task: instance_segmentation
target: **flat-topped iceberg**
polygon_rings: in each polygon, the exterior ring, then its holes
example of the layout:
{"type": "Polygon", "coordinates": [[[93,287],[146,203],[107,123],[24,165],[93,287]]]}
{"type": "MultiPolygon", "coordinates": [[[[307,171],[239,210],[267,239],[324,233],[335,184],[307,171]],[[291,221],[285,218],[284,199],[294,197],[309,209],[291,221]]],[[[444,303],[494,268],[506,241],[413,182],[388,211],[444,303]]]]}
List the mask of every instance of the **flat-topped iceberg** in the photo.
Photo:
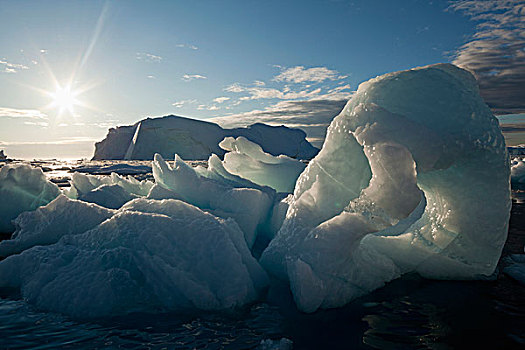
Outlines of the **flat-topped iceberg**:
{"type": "Polygon", "coordinates": [[[131,126],[121,126],[110,129],[105,139],[95,144],[94,160],[103,159],[129,159],[152,160],[155,153],[160,153],[165,159],[173,159],[175,154],[186,160],[205,160],[213,153],[222,157],[224,150],[219,147],[219,142],[228,136],[235,137],[242,136],[260,145],[264,151],[273,155],[283,154],[297,159],[310,159],[316,155],[319,150],[311,145],[306,139],[306,135],[304,131],[283,126],[273,126],[257,123],[245,128],[223,129],[218,124],[171,115],[160,118],[149,118],[142,120],[131,126]]]}
{"type": "Polygon", "coordinates": [[[323,147],[299,178],[282,227],[261,258],[262,265],[274,275],[288,281],[299,308],[308,312],[321,308],[338,307],[407,272],[414,271],[425,277],[443,279],[472,279],[493,274],[506,238],[510,211],[509,162],[504,141],[496,119],[482,100],[475,80],[471,74],[450,64],[440,64],[380,76],[360,85],[357,92],[331,124],[323,147]]]}

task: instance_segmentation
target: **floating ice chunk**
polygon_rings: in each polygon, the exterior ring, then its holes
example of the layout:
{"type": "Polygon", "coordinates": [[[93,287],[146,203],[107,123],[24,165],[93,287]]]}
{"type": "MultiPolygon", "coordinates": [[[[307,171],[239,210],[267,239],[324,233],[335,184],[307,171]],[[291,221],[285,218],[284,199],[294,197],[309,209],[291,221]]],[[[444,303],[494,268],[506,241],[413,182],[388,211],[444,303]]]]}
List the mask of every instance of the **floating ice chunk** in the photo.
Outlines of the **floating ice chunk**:
{"type": "Polygon", "coordinates": [[[150,198],[173,198],[182,200],[222,218],[232,218],[237,222],[244,233],[246,241],[250,248],[255,242],[257,231],[263,228],[268,218],[273,202],[272,194],[253,188],[237,188],[226,182],[221,182],[201,176],[181,159],[176,155],[173,169],[164,161],[160,155],[156,154],[152,164],[154,177],[157,185],[166,189],[162,190],[154,187],[148,196],[150,198]]]}
{"type": "Polygon", "coordinates": [[[480,97],[476,82],[470,73],[448,64],[440,64],[381,76],[362,84],[341,113],[330,125],[323,148],[298,179],[283,225],[262,256],[261,263],[271,273],[289,282],[299,308],[307,312],[343,305],[356,297],[379,287],[403,273],[414,271],[428,278],[453,279],[470,279],[492,274],[498,261],[507,233],[510,205],[509,170],[507,153],[498,123],[480,97]]]}
{"type": "Polygon", "coordinates": [[[274,156],[268,153],[265,153],[259,145],[250,141],[243,137],[226,137],[218,146],[229,152],[225,154],[223,164],[225,169],[231,173],[242,177],[260,185],[265,185],[273,188],[278,192],[293,192],[296,180],[306,166],[304,163],[284,155],[274,156]]]}
{"type": "Polygon", "coordinates": [[[503,270],[503,272],[520,283],[525,285],[525,254],[514,254],[509,256],[504,259],[506,264],[508,264],[503,270]]]}
{"type": "Polygon", "coordinates": [[[31,247],[38,245],[47,245],[55,243],[63,236],[71,234],[75,234],[82,233],[96,226],[114,214],[113,210],[104,208],[97,205],[69,199],[65,195],[61,195],[45,206],[32,211],[25,212],[19,215],[14,221],[16,229],[10,240],[5,240],[0,242],[0,257],[6,257],[10,255],[19,253],[31,247]]]}
{"type": "Polygon", "coordinates": [[[70,170],[74,172],[79,172],[100,175],[108,175],[114,173],[121,175],[129,175],[146,174],[152,172],[151,167],[142,165],[137,165],[127,164],[123,164],[105,165],[89,165],[76,167],[70,170]]]}
{"type": "Polygon", "coordinates": [[[511,164],[511,179],[512,183],[521,184],[521,183],[525,183],[525,162],[523,158],[520,157],[516,157],[512,159],[511,164]]]}
{"type": "Polygon", "coordinates": [[[137,197],[137,196],[128,192],[122,187],[118,185],[114,184],[115,185],[102,185],[91,191],[87,193],[81,195],[77,198],[83,201],[97,204],[104,207],[112,209],[118,209],[126,203],[137,197]]]}
{"type": "Polygon", "coordinates": [[[113,173],[109,176],[102,176],[88,175],[80,173],[73,173],[71,180],[71,189],[68,195],[71,198],[76,198],[90,192],[103,185],[118,185],[124,189],[130,194],[141,196],[146,196],[154,185],[153,182],[146,180],[139,181],[130,176],[126,177],[113,173]]]}
{"type": "Polygon", "coordinates": [[[93,229],[82,234],[64,236],[57,244],[34,247],[20,254],[11,256],[0,262],[0,287],[20,288],[23,297],[41,309],[50,310],[82,318],[120,315],[132,312],[151,312],[231,309],[257,299],[260,290],[267,284],[266,274],[251,255],[238,226],[233,220],[223,220],[181,201],[173,200],[161,201],[138,199],[129,203],[115,215],[93,229]]]}
{"type": "Polygon", "coordinates": [[[14,230],[11,220],[15,219],[21,212],[34,210],[40,206],[45,205],[54,199],[61,193],[58,187],[54,184],[47,180],[41,169],[22,164],[10,165],[3,166],[0,170],[0,232],[10,232],[14,230]]]}
{"type": "Polygon", "coordinates": [[[256,350],[289,350],[293,349],[293,342],[290,340],[286,338],[282,338],[279,340],[265,339],[261,341],[259,345],[257,346],[256,350]]]}
{"type": "Polygon", "coordinates": [[[253,182],[249,180],[233,174],[226,170],[223,163],[220,159],[216,154],[212,154],[209,159],[207,168],[200,166],[196,166],[195,170],[198,174],[205,177],[233,187],[240,188],[254,188],[268,193],[272,196],[276,191],[270,187],[266,186],[262,186],[253,182]]]}

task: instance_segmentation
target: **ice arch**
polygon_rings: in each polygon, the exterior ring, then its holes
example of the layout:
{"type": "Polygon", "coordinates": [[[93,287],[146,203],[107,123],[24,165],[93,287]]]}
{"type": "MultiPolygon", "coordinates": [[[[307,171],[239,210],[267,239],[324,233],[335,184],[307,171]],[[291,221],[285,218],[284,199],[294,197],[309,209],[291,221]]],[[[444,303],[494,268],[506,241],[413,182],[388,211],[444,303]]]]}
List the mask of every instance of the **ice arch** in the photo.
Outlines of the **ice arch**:
{"type": "Polygon", "coordinates": [[[343,305],[349,301],[376,288],[406,272],[415,271],[425,277],[444,279],[471,279],[493,273],[506,238],[511,204],[510,198],[508,157],[498,122],[480,96],[476,81],[469,72],[449,64],[439,64],[384,75],[361,84],[356,93],[330,125],[324,146],[299,178],[282,227],[261,258],[262,265],[274,275],[289,282],[298,307],[306,312],[343,305]]]}

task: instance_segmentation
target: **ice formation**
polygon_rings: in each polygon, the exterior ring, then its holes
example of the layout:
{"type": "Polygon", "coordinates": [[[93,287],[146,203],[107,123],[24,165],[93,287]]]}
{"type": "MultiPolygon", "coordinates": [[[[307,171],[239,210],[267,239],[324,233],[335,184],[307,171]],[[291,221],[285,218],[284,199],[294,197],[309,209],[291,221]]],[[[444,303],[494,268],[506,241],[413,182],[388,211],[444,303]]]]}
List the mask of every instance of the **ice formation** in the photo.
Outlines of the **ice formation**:
{"type": "Polygon", "coordinates": [[[78,173],[73,173],[71,181],[71,188],[65,192],[68,197],[98,204],[107,208],[117,209],[129,201],[135,198],[147,195],[153,186],[153,182],[147,180],[139,181],[131,177],[124,177],[112,172],[110,177],[103,177],[78,173]]]}
{"type": "Polygon", "coordinates": [[[319,150],[311,145],[306,139],[306,133],[299,129],[294,129],[283,126],[271,126],[259,123],[244,128],[224,129],[213,123],[170,115],[160,118],[147,118],[131,126],[122,126],[110,129],[105,139],[97,143],[93,159],[136,159],[151,160],[156,152],[168,159],[173,159],[175,154],[186,160],[205,160],[213,153],[222,157],[224,151],[217,144],[227,136],[237,137],[242,136],[260,145],[264,151],[274,155],[282,154],[299,159],[310,159],[316,155],[319,150]]]}
{"type": "Polygon", "coordinates": [[[273,204],[273,193],[255,188],[245,188],[233,185],[225,181],[222,182],[199,175],[197,171],[188,165],[176,155],[173,168],[167,162],[157,153],[152,164],[156,185],[161,187],[165,190],[156,189],[151,191],[148,197],[158,199],[173,198],[182,200],[222,218],[234,218],[244,233],[247,244],[250,248],[256,240],[257,231],[265,229],[265,225],[271,212],[271,208],[273,204]]]}
{"type": "Polygon", "coordinates": [[[121,164],[116,164],[112,165],[100,165],[80,166],[72,169],[72,171],[92,174],[103,175],[109,175],[113,173],[120,175],[129,175],[144,174],[152,172],[151,167],[143,165],[121,164]]]}
{"type": "Polygon", "coordinates": [[[230,173],[234,174],[258,184],[271,187],[278,192],[292,193],[297,179],[307,165],[284,155],[276,156],[266,153],[262,149],[259,145],[250,141],[243,137],[234,138],[232,137],[227,137],[218,145],[223,149],[229,152],[224,155],[223,167],[230,173]]]}
{"type": "Polygon", "coordinates": [[[503,259],[507,265],[503,270],[503,272],[523,285],[525,285],[525,254],[513,254],[503,259]]]}
{"type": "MultiPolygon", "coordinates": [[[[474,78],[467,72],[449,64],[441,64],[380,76],[363,84],[330,126],[323,148],[293,183],[305,166],[298,161],[274,154],[241,137],[225,139],[220,145],[229,151],[222,160],[212,153],[207,166],[193,168],[176,155],[172,167],[157,153],[151,166],[155,183],[114,174],[104,177],[73,173],[70,190],[61,191],[46,179],[41,170],[22,165],[5,165],[0,171],[0,231],[15,232],[12,239],[0,242],[0,287],[18,288],[25,299],[41,308],[80,317],[98,317],[143,312],[231,309],[257,299],[269,282],[265,271],[288,282],[299,309],[308,312],[342,305],[409,271],[425,277],[444,279],[472,279],[493,273],[506,238],[510,209],[509,160],[498,124],[481,98],[474,78]],[[264,249],[261,239],[270,242],[259,262],[254,257],[264,249]]],[[[157,122],[142,125],[127,153],[141,151],[141,134],[157,122]]],[[[521,279],[523,268],[517,265],[505,271],[521,279]]],[[[517,160],[512,167],[514,181],[522,166],[517,160]]]]}
{"type": "Polygon", "coordinates": [[[519,184],[525,184],[525,163],[524,158],[520,157],[514,157],[511,162],[511,179],[512,183],[519,184]]]}
{"type": "Polygon", "coordinates": [[[14,219],[22,212],[27,211],[34,210],[40,206],[45,205],[61,194],[59,188],[54,184],[47,180],[41,169],[33,168],[30,165],[20,164],[13,165],[9,164],[4,166],[0,170],[0,232],[10,232],[15,229],[11,222],[14,219]]]}
{"type": "Polygon", "coordinates": [[[96,226],[114,214],[114,211],[94,204],[86,203],[82,201],[70,199],[64,195],[60,195],[50,203],[33,211],[28,211],[21,214],[14,220],[16,229],[11,239],[0,242],[0,257],[6,257],[13,254],[17,254],[31,247],[39,245],[49,245],[58,242],[60,238],[66,235],[82,233],[96,226]]]}
{"type": "Polygon", "coordinates": [[[0,150],[0,161],[3,161],[8,159],[3,150],[0,150]]]}
{"type": "Polygon", "coordinates": [[[323,148],[298,179],[283,225],[262,256],[261,263],[272,274],[289,282],[297,305],[303,311],[311,312],[321,308],[337,307],[380,286],[406,272],[414,271],[425,277],[443,279],[471,279],[493,273],[506,238],[511,204],[510,197],[508,156],[498,123],[482,100],[475,80],[471,74],[450,64],[440,64],[380,76],[360,85],[357,92],[330,125],[323,148]]]}
{"type": "Polygon", "coordinates": [[[135,312],[153,312],[195,310],[217,310],[233,308],[254,300],[267,283],[266,274],[251,255],[238,226],[232,219],[223,220],[179,200],[149,200],[141,198],[130,202],[109,219],[85,233],[65,235],[57,244],[34,247],[0,262],[0,287],[19,288],[24,298],[42,309],[55,311],[81,318],[110,316],[135,312]]]}

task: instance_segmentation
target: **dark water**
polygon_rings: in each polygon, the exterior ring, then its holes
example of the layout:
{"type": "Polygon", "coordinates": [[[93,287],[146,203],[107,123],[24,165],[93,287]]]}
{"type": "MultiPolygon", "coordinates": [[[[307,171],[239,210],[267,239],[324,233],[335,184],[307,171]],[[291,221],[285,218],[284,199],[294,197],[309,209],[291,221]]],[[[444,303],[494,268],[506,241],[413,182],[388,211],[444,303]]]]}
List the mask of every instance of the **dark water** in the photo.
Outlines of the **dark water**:
{"type": "Polygon", "coordinates": [[[391,283],[385,287],[340,309],[324,311],[309,315],[298,313],[292,305],[291,298],[279,297],[279,301],[273,305],[267,303],[257,304],[231,315],[217,314],[181,317],[176,315],[132,315],[118,319],[84,322],[73,321],[63,316],[37,311],[23,301],[12,298],[0,298],[0,346],[5,349],[77,349],[81,348],[162,349],[245,349],[254,348],[264,339],[278,339],[285,337],[293,341],[295,349],[367,349],[371,348],[408,349],[488,348],[500,349],[525,348],[525,288],[502,274],[496,281],[430,281],[411,275],[391,283]]]}
{"type": "MultiPolygon", "coordinates": [[[[267,302],[249,306],[230,314],[175,315],[171,314],[153,315],[136,314],[116,319],[104,320],[76,321],[63,316],[34,309],[14,294],[4,290],[0,296],[0,349],[7,349],[213,349],[255,349],[262,340],[287,338],[293,341],[293,349],[439,349],[460,348],[525,349],[525,286],[498,272],[493,280],[481,281],[440,281],[426,280],[414,275],[407,275],[370,294],[355,301],[343,308],[323,311],[308,315],[298,312],[287,289],[276,287],[268,292],[267,302]]],[[[520,188],[513,191],[514,201],[509,238],[503,255],[522,252],[525,241],[525,206],[522,202],[524,192],[520,188]]]]}

